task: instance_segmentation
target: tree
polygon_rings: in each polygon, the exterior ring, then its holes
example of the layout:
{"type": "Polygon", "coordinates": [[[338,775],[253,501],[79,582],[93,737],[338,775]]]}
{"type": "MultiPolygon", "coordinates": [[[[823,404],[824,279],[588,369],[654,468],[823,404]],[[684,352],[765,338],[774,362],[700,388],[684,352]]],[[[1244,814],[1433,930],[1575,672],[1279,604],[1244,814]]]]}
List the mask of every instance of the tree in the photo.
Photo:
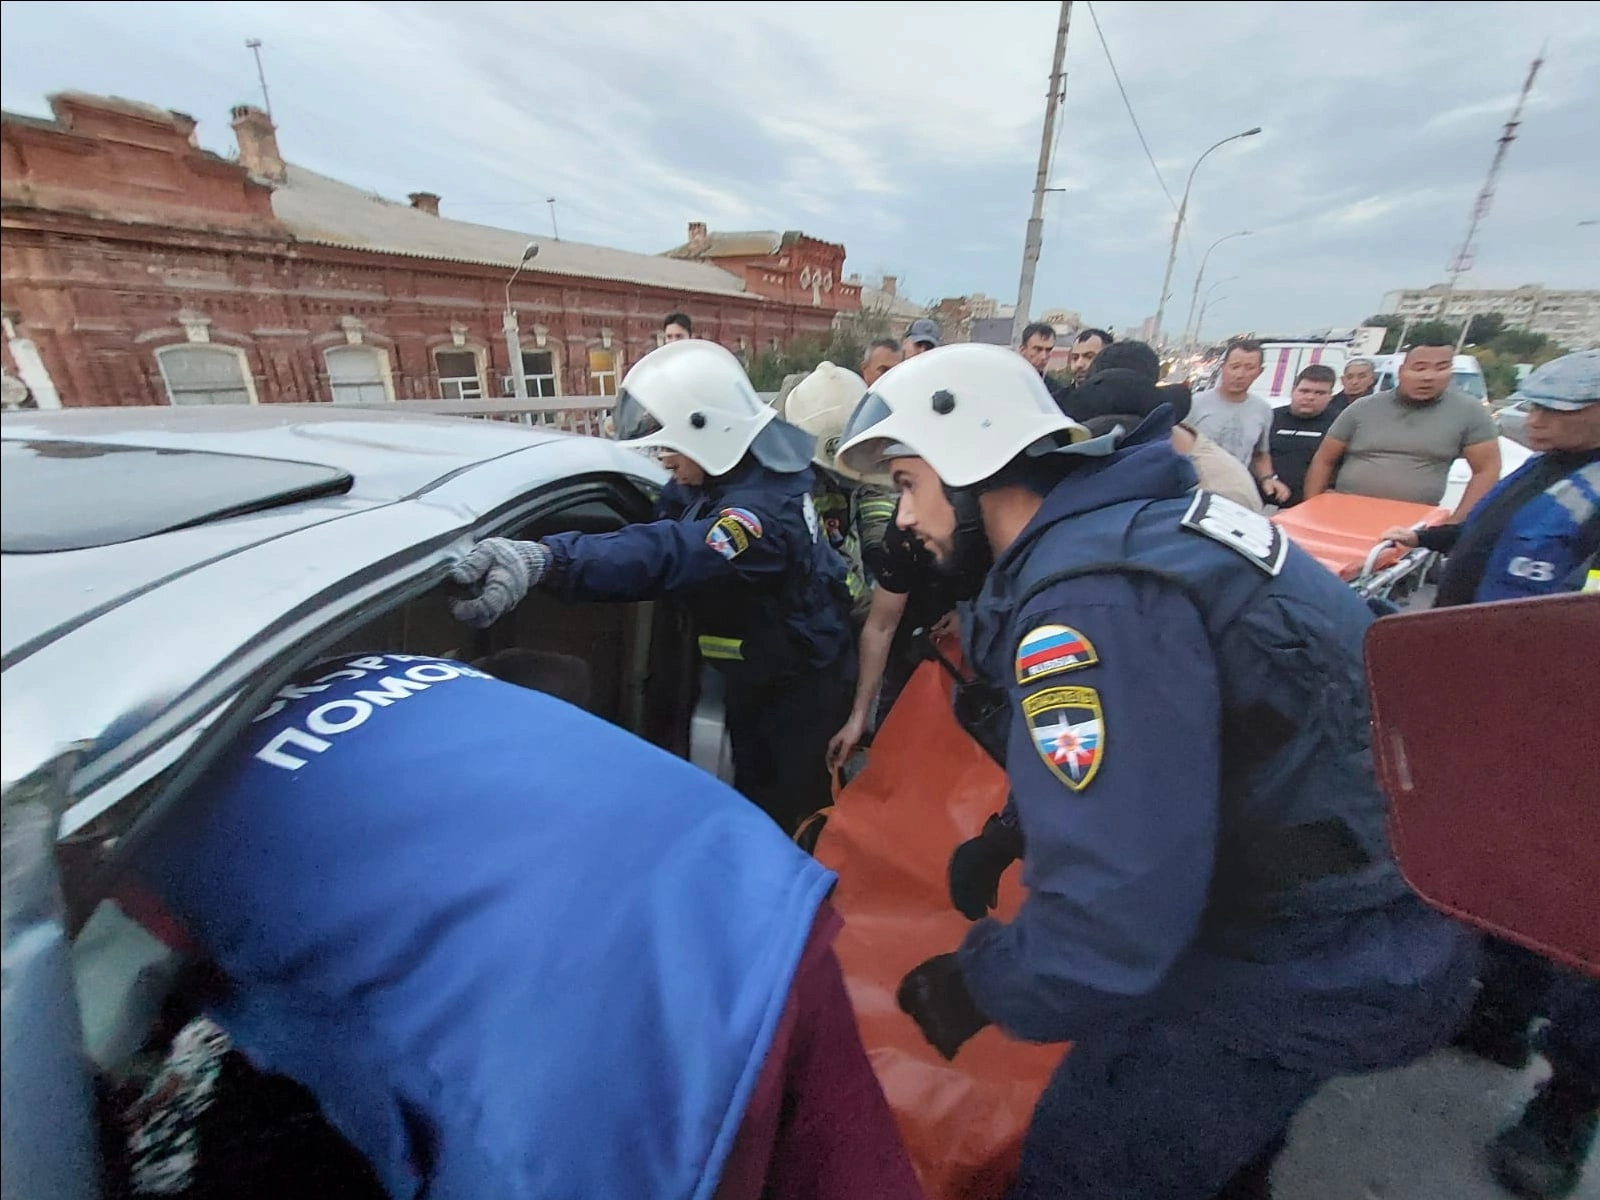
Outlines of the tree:
{"type": "Polygon", "coordinates": [[[804,335],[776,350],[767,350],[756,355],[749,367],[750,379],[758,392],[776,392],[781,390],[785,379],[791,374],[812,372],[823,360],[856,371],[865,356],[866,347],[874,340],[891,335],[893,322],[886,310],[865,308],[857,312],[842,314],[836,319],[830,336],[804,335]]]}
{"type": "Polygon", "coordinates": [[[1414,346],[1421,342],[1447,343],[1453,346],[1460,335],[1461,327],[1455,323],[1433,319],[1435,320],[1419,321],[1412,325],[1407,338],[1408,344],[1414,346]]]}
{"type": "Polygon", "coordinates": [[[766,350],[756,356],[749,369],[750,382],[758,392],[775,392],[780,391],[785,377],[794,373],[808,373],[828,357],[829,343],[819,336],[810,335],[797,338],[785,346],[775,350],[766,350]]]}
{"type": "Polygon", "coordinates": [[[1490,341],[1490,346],[1497,354],[1510,357],[1515,361],[1529,361],[1552,346],[1551,339],[1545,335],[1517,329],[1506,329],[1490,341]]]}
{"type": "Polygon", "coordinates": [[[1503,314],[1496,312],[1472,316],[1468,321],[1466,343],[1481,346],[1488,346],[1507,329],[1507,319],[1503,314]]]}
{"type": "Polygon", "coordinates": [[[1474,348],[1472,352],[1482,367],[1488,397],[1492,400],[1501,400],[1510,395],[1516,386],[1516,359],[1503,356],[1488,348],[1474,348]]]}
{"type": "Polygon", "coordinates": [[[1362,323],[1367,326],[1384,327],[1387,331],[1379,349],[1379,353],[1392,353],[1397,350],[1400,333],[1406,322],[1406,318],[1399,314],[1376,314],[1369,317],[1362,323]]]}

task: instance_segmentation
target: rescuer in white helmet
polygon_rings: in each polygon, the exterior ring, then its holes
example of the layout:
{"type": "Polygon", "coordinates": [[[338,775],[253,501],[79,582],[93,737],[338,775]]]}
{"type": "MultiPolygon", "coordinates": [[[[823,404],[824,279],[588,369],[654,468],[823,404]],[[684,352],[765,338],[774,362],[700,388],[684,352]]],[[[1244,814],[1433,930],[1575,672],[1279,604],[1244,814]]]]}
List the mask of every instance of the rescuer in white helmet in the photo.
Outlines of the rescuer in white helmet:
{"type": "Polygon", "coordinates": [[[679,594],[695,617],[701,655],[727,680],[727,724],[735,761],[735,786],[788,830],[832,798],[824,751],[848,704],[854,664],[844,563],[823,537],[811,494],[813,438],[780,419],[756,394],[737,358],[713,341],[670,342],[643,358],[625,376],[613,415],[617,437],[626,445],[657,448],[674,478],[661,497],[656,520],[606,534],[561,533],[532,542],[493,538],[481,541],[451,574],[469,593],[451,606],[458,619],[481,629],[506,614],[536,585],[568,600],[635,601],[679,594]]]}
{"type": "Polygon", "coordinates": [[[900,493],[898,522],[947,566],[986,552],[994,562],[964,622],[966,657],[992,691],[997,719],[978,731],[1006,765],[1012,801],[951,858],[951,900],[975,923],[960,946],[911,970],[898,1002],[945,1057],[990,1022],[1026,1041],[1074,1043],[1033,1114],[1013,1198],[1266,1196],[1266,1175],[1295,1110],[1331,1077],[1402,1065],[1446,1042],[1464,1014],[1475,958],[1473,937],[1411,895],[1389,853],[1385,802],[1372,773],[1361,641],[1373,615],[1348,587],[1289,543],[1268,519],[1195,486],[1193,467],[1170,446],[1171,413],[1161,405],[1133,430],[1092,437],[1058,408],[1034,368],[1007,348],[967,344],[931,350],[888,371],[867,396],[845,432],[840,456],[857,470],[888,471],[900,493]],[[986,918],[1000,875],[1020,855],[1028,898],[1011,923],[986,918]]]}

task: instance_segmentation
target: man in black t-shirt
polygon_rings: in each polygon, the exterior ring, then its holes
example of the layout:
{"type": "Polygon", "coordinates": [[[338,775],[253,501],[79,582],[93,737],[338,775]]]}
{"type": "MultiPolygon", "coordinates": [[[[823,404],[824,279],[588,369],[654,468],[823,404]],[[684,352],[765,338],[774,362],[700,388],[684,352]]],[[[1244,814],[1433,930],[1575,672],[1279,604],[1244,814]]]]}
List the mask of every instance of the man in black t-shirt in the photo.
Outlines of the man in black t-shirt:
{"type": "Polygon", "coordinates": [[[1282,507],[1288,507],[1301,502],[1306,474],[1317,450],[1337,415],[1330,402],[1336,377],[1332,368],[1320,364],[1307,367],[1296,378],[1289,405],[1275,410],[1270,431],[1270,456],[1278,480],[1288,487],[1290,494],[1282,507]]]}

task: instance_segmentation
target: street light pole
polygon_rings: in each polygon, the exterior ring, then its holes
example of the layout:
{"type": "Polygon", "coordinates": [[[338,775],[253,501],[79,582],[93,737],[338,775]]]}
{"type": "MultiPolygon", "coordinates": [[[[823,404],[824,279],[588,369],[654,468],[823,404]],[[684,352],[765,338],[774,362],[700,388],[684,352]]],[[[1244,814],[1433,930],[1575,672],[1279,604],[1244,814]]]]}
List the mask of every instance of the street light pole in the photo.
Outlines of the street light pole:
{"type": "Polygon", "coordinates": [[[1014,346],[1020,341],[1020,331],[1028,324],[1036,269],[1042,246],[1043,207],[1051,165],[1055,121],[1064,96],[1063,65],[1073,0],[1063,0],[1061,5],[1031,213],[1026,232],[1023,259],[1011,339],[1014,346]]]}
{"type": "Polygon", "coordinates": [[[1184,324],[1180,345],[1187,350],[1190,342],[1190,329],[1195,313],[1201,285],[1211,252],[1225,241],[1244,236],[1250,236],[1254,231],[1243,230],[1216,239],[1207,250],[1202,258],[1201,264],[1197,272],[1191,296],[1191,300],[1184,324]]]}
{"type": "Polygon", "coordinates": [[[1187,211],[1187,207],[1194,178],[1199,167],[1212,152],[1229,142],[1247,137],[1258,135],[1263,130],[1258,126],[1220,140],[1208,148],[1196,161],[1189,174],[1174,224],[1159,302],[1152,332],[1152,343],[1159,341],[1166,303],[1170,296],[1170,287],[1180,235],[1187,211]]]}
{"type": "Polygon", "coordinates": [[[528,399],[527,384],[521,358],[520,341],[517,317],[512,307],[511,288],[521,271],[540,252],[537,243],[531,242],[525,246],[519,262],[505,284],[505,306],[503,314],[503,328],[512,375],[514,396],[519,401],[528,399]]]}
{"type": "MultiPolygon", "coordinates": [[[[1201,333],[1209,306],[1213,301],[1213,293],[1218,286],[1237,280],[1238,276],[1231,276],[1214,282],[1207,290],[1206,295],[1202,302],[1198,319],[1195,326],[1194,337],[1196,344],[1202,344],[1201,333]]],[[[1227,296],[1216,299],[1219,303],[1226,300],[1227,296]]]]}

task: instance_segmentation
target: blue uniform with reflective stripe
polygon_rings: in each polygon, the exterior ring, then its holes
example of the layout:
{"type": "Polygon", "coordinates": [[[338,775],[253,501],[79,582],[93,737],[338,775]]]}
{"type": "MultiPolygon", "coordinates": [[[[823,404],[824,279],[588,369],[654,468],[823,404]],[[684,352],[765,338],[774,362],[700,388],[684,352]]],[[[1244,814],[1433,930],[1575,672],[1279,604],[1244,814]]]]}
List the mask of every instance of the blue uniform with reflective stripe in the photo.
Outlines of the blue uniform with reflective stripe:
{"type": "MultiPolygon", "coordinates": [[[[1584,589],[1600,539],[1600,454],[1519,508],[1495,544],[1475,596],[1478,602],[1515,599],[1584,589]]],[[[1498,494],[1514,486],[1519,478],[1537,468],[1539,460],[1536,456],[1498,484],[1470,514],[1464,526],[1470,527],[1474,515],[1487,510],[1498,494]]]]}
{"type": "Polygon", "coordinates": [[[712,1196],[773,1036],[818,905],[834,878],[735,793],[696,768],[566,704],[441,661],[391,655],[331,663],[268,712],[139,853],[135,866],[229,976],[235,993],[216,1015],[254,1062],[307,1085],[330,1121],[370,1160],[390,1196],[453,1200],[524,1200],[552,1196],[712,1196]]]}
{"type": "Polygon", "coordinates": [[[728,674],[752,681],[771,680],[838,663],[847,656],[852,641],[845,563],[820,534],[812,499],[812,470],[780,475],[748,458],[739,468],[697,490],[671,485],[663,492],[657,520],[605,534],[557,534],[542,539],[554,556],[546,585],[570,600],[628,601],[682,595],[694,616],[708,660],[728,674]]]}
{"type": "Polygon", "coordinates": [[[964,979],[983,1013],[1026,1040],[1079,1042],[1042,1102],[1029,1138],[1019,1195],[1208,1195],[1285,1124],[1294,1106],[1329,1075],[1400,1064],[1442,1043],[1461,1016],[1472,969],[1471,937],[1409,896],[1387,849],[1384,800],[1372,773],[1360,643],[1371,614],[1345,585],[1291,545],[1269,575],[1273,529],[1254,513],[1240,517],[1233,546],[1184,528],[1195,477],[1153,420],[1108,458],[1076,466],[995,565],[967,619],[969,661],[1013,700],[1006,769],[1025,839],[1026,902],[1013,922],[979,921],[959,951],[964,979]],[[1132,1064],[1148,1050],[1150,1078],[1132,1064]]]}

